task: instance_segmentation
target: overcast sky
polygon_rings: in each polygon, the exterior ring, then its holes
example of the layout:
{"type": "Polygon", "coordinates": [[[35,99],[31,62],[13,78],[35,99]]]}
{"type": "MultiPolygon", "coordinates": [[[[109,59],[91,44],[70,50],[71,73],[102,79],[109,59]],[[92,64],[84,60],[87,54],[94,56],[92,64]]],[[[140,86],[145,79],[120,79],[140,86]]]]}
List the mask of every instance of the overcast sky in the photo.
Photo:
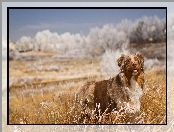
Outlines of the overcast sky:
{"type": "Polygon", "coordinates": [[[164,9],[10,9],[9,14],[9,37],[11,41],[15,42],[21,38],[23,36],[25,36],[34,37],[38,31],[49,30],[52,32],[56,32],[59,34],[66,33],[64,32],[69,32],[72,34],[79,33],[85,35],[89,33],[90,29],[96,27],[96,26],[100,28],[104,25],[109,23],[116,24],[120,22],[125,19],[131,20],[133,21],[140,18],[144,16],[156,16],[162,19],[166,17],[166,10],[164,9]]]}

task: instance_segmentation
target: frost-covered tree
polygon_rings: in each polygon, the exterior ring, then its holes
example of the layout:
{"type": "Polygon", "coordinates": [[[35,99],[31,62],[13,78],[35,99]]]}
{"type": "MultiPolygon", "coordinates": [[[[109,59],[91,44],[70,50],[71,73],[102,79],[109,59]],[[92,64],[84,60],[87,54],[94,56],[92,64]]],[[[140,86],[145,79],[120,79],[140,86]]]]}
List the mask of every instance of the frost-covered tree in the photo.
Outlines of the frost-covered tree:
{"type": "Polygon", "coordinates": [[[21,52],[33,50],[33,43],[31,37],[28,37],[24,36],[22,37],[16,42],[15,46],[16,50],[21,52]]]}
{"type": "Polygon", "coordinates": [[[133,43],[144,43],[148,42],[149,39],[154,42],[159,42],[163,41],[164,35],[165,35],[164,31],[166,26],[166,22],[161,19],[157,18],[159,17],[153,16],[155,17],[144,17],[137,20],[134,24],[132,30],[130,34],[130,42],[133,43]]]}

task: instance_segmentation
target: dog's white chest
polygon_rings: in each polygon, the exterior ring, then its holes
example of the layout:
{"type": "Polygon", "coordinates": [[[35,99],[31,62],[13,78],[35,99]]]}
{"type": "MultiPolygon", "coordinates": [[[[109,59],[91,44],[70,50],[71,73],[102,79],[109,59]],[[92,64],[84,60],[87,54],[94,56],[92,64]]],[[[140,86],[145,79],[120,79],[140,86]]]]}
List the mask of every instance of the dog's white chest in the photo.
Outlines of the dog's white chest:
{"type": "Polygon", "coordinates": [[[130,81],[131,87],[131,88],[134,92],[136,89],[141,89],[141,88],[138,84],[134,78],[133,76],[130,81]]]}
{"type": "Polygon", "coordinates": [[[129,95],[131,102],[131,103],[135,109],[139,111],[140,109],[140,100],[142,96],[143,92],[142,89],[135,80],[133,76],[130,81],[131,85],[129,89],[129,95]]]}

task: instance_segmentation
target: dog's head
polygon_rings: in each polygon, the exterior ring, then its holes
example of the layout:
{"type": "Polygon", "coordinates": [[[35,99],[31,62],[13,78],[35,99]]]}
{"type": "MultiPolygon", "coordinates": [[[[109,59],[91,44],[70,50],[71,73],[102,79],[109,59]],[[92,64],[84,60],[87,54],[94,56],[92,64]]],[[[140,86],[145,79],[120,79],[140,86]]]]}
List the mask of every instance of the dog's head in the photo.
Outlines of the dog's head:
{"type": "Polygon", "coordinates": [[[137,52],[136,54],[129,55],[127,56],[122,54],[122,56],[117,60],[118,64],[118,65],[120,68],[121,72],[123,72],[129,75],[134,76],[138,75],[141,73],[139,72],[144,72],[144,59],[141,53],[137,52]]]}

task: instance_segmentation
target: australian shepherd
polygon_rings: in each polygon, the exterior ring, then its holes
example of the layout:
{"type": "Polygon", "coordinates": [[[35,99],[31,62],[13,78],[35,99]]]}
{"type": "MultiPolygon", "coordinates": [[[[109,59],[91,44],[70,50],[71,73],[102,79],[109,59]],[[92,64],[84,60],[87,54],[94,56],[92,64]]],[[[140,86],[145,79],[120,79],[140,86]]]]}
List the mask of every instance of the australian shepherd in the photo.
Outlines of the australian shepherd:
{"type": "Polygon", "coordinates": [[[127,105],[133,110],[136,112],[140,111],[140,105],[141,105],[140,101],[143,94],[144,74],[144,59],[140,52],[135,53],[137,54],[125,55],[122,54],[120,58],[119,57],[117,61],[119,68],[120,66],[120,72],[114,77],[108,80],[104,80],[97,82],[93,81],[91,82],[87,82],[82,88],[79,95],[82,99],[82,104],[86,104],[91,110],[96,108],[96,105],[100,110],[101,112],[116,110],[118,110],[127,105]]]}

